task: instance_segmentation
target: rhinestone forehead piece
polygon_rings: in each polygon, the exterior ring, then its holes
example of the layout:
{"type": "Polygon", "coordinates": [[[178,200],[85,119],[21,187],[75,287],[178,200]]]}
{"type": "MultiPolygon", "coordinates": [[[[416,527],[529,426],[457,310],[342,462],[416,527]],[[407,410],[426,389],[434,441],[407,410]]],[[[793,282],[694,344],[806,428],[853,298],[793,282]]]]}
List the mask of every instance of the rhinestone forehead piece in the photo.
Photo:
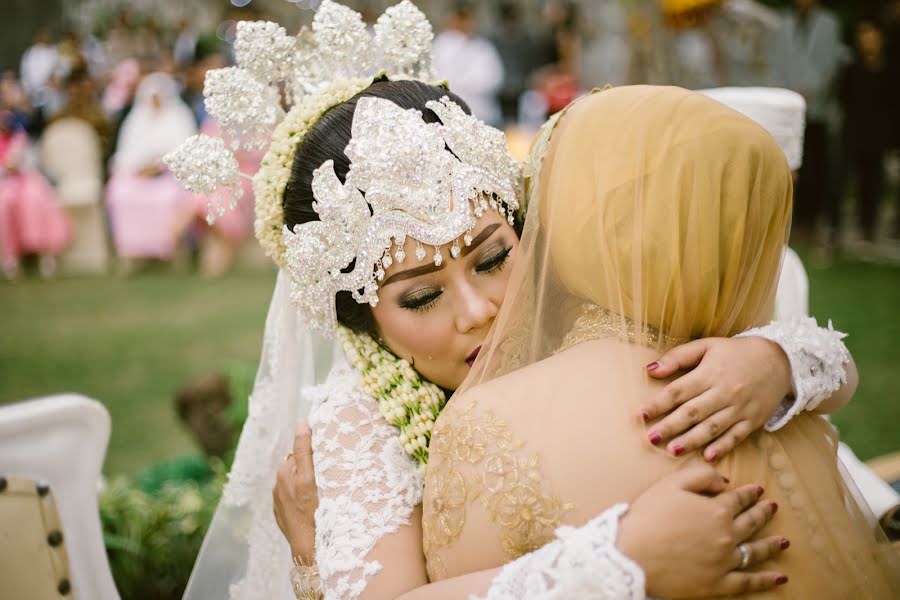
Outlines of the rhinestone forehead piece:
{"type": "Polygon", "coordinates": [[[387,99],[366,97],[359,100],[354,114],[350,142],[345,151],[352,164],[342,185],[329,160],[314,172],[312,187],[319,220],[297,225],[292,232],[285,226],[284,233],[295,304],[318,331],[329,336],[336,327],[335,294],[346,290],[360,303],[378,304],[378,282],[392,263],[391,250],[394,245],[401,247],[408,236],[418,242],[416,259],[425,260],[424,245],[435,247],[433,260],[439,267],[443,260],[439,247],[454,241],[453,258],[460,252],[456,239],[472,231],[478,216],[491,207],[511,221],[518,204],[516,193],[518,166],[503,146],[498,154],[494,142],[503,134],[470,116],[445,96],[440,102],[429,102],[426,106],[441,116],[441,123],[425,123],[419,110],[404,110],[387,99]],[[353,270],[343,272],[353,262],[353,270]]]}
{"type": "MultiPolygon", "coordinates": [[[[344,184],[336,177],[331,160],[315,170],[312,185],[318,221],[298,225],[293,232],[283,226],[282,198],[295,148],[311,125],[329,108],[349,98],[383,74],[390,80],[412,79],[431,83],[436,80],[431,57],[432,27],[422,12],[408,0],[386,9],[369,33],[359,13],[330,0],[323,0],[311,26],[292,38],[282,26],[269,22],[239,22],[235,44],[236,66],[208,72],[204,88],[208,112],[219,121],[222,137],[192,136],[165,161],[187,190],[207,195],[210,222],[241,196],[240,173],[233,151],[269,146],[260,171],[254,178],[257,236],[267,253],[292,276],[292,300],[311,327],[328,336],[336,329],[335,293],[348,290],[358,302],[376,305],[378,284],[391,264],[407,259],[402,246],[407,236],[417,241],[416,259],[426,259],[425,245],[434,247],[433,260],[439,266],[444,259],[439,247],[460,237],[470,245],[475,222],[489,207],[511,220],[517,207],[518,164],[508,155],[503,134],[464,112],[447,98],[426,104],[441,120],[427,125],[419,112],[404,110],[387,100],[364,98],[357,104],[347,154],[352,163],[344,184]]],[[[451,258],[460,255],[459,243],[453,243],[451,258]]]]}

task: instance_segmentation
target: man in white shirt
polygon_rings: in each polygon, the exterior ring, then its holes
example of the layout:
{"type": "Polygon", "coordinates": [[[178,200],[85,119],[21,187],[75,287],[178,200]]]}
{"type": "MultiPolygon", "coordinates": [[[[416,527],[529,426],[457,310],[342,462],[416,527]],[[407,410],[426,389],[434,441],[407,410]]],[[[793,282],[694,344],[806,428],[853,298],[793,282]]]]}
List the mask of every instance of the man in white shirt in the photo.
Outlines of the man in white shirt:
{"type": "Polygon", "coordinates": [[[58,58],[57,48],[52,44],[52,38],[50,30],[46,28],[42,28],[36,33],[33,45],[28,48],[23,55],[20,65],[20,76],[23,86],[34,104],[38,106],[42,105],[45,100],[44,95],[45,87],[53,74],[57,64],[58,58]]]}
{"type": "Polygon", "coordinates": [[[493,126],[502,126],[502,117],[497,95],[503,81],[504,73],[503,66],[498,52],[491,42],[475,33],[474,6],[468,2],[457,2],[454,6],[447,28],[435,38],[433,46],[433,62],[439,77],[447,80],[452,90],[466,101],[475,116],[493,126]]]}

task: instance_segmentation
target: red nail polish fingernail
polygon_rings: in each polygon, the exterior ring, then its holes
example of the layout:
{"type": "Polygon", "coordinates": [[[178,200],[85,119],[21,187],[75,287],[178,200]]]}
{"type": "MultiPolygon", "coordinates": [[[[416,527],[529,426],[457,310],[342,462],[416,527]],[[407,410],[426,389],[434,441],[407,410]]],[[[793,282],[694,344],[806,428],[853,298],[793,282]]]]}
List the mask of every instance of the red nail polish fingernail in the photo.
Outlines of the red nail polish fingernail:
{"type": "Polygon", "coordinates": [[[788,539],[784,538],[782,539],[781,539],[779,544],[781,549],[784,550],[788,549],[790,546],[790,542],[788,539]]]}
{"type": "Polygon", "coordinates": [[[788,577],[783,575],[780,576],[775,579],[775,585],[783,585],[787,583],[788,581],[788,577]]]}
{"type": "Polygon", "coordinates": [[[727,484],[731,483],[730,482],[730,478],[729,480],[728,478],[723,476],[723,481],[727,484]]]}
{"type": "Polygon", "coordinates": [[[758,496],[762,496],[763,495],[765,490],[764,489],[762,486],[758,486],[757,490],[757,494],[758,496]]]}
{"type": "Polygon", "coordinates": [[[771,511],[772,515],[776,514],[778,510],[778,505],[776,502],[772,502],[771,505],[771,511]]]}
{"type": "Polygon", "coordinates": [[[646,411],[641,411],[641,416],[643,420],[645,423],[649,421],[650,419],[650,414],[646,411]]]}
{"type": "Polygon", "coordinates": [[[650,372],[654,371],[658,369],[660,365],[658,362],[655,361],[647,365],[646,369],[650,372]]]}
{"type": "Polygon", "coordinates": [[[677,444],[672,447],[672,453],[677,457],[681,456],[685,451],[685,449],[682,445],[678,444],[677,444]]]}
{"type": "Polygon", "coordinates": [[[662,435],[657,432],[653,432],[648,435],[648,438],[651,444],[655,445],[659,444],[662,439],[662,435]]]}
{"type": "MultiPolygon", "coordinates": [[[[707,459],[707,461],[711,463],[716,461],[718,457],[718,453],[717,452],[713,452],[707,459]]],[[[726,478],[726,482],[728,482],[727,480],[726,478]]]]}

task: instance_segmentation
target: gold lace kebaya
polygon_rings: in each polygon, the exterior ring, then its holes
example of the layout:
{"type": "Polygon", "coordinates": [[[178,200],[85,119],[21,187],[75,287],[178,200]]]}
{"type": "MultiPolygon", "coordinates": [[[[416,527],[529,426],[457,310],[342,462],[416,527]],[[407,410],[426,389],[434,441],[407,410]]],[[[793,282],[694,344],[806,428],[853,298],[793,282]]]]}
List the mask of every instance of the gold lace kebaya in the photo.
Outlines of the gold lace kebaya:
{"type": "Polygon", "coordinates": [[[523,452],[525,442],[514,439],[507,423],[495,417],[492,411],[478,411],[474,401],[459,410],[449,407],[439,425],[440,433],[432,440],[430,465],[426,477],[426,493],[423,506],[423,531],[424,549],[429,579],[437,580],[447,577],[440,552],[458,540],[465,524],[467,508],[479,500],[491,521],[499,528],[502,547],[508,558],[512,560],[541,547],[551,540],[565,513],[574,508],[547,488],[541,473],[539,456],[523,452]],[[473,471],[470,466],[481,466],[473,471]]]}
{"type": "MultiPolygon", "coordinates": [[[[427,472],[423,519],[424,550],[429,578],[436,580],[447,577],[441,553],[458,539],[465,525],[468,507],[477,501],[481,502],[489,519],[500,529],[500,540],[506,556],[512,560],[539,548],[551,540],[564,515],[574,507],[549,490],[542,475],[539,456],[524,452],[525,442],[514,438],[507,423],[497,418],[492,411],[479,411],[476,401],[472,401],[460,410],[451,405],[445,410],[430,448],[431,463],[427,472]]],[[[590,302],[585,302],[579,309],[579,315],[554,355],[584,342],[613,337],[624,338],[634,344],[671,347],[688,340],[666,336],[651,326],[639,332],[632,321],[590,302]]]]}

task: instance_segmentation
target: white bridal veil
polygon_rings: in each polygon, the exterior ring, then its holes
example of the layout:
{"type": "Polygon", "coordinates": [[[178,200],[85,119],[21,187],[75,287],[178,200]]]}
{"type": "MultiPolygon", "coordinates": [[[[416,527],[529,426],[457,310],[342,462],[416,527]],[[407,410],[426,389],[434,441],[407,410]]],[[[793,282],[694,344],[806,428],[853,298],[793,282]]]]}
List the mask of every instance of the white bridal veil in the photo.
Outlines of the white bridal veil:
{"type": "Polygon", "coordinates": [[[290,304],[288,276],[279,271],[265,325],[264,341],[253,391],[249,399],[248,417],[241,434],[233,463],[223,495],[203,544],[184,596],[185,600],[208,600],[293,599],[289,574],[291,559],[289,547],[278,528],[274,517],[272,493],[277,470],[292,447],[296,423],[309,412],[309,403],[301,393],[304,388],[324,380],[331,367],[334,354],[334,343],[313,333],[300,319],[290,304]]]}

